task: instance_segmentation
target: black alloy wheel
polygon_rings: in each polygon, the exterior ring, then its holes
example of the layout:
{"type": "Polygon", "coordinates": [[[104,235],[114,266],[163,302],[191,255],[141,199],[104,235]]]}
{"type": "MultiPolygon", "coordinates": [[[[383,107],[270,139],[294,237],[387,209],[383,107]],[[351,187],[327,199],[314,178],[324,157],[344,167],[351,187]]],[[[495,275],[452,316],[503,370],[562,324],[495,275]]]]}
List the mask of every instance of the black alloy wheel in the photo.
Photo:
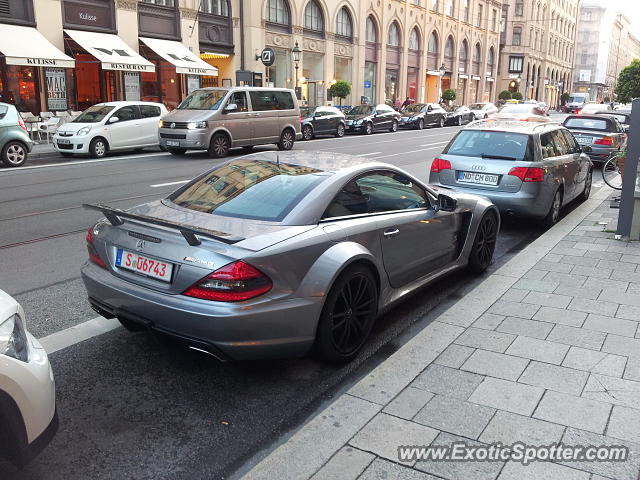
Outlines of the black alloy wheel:
{"type": "Polygon", "coordinates": [[[229,154],[230,146],[230,141],[226,134],[221,133],[217,133],[212,137],[208,151],[209,156],[215,158],[221,158],[226,156],[229,154]]]}
{"type": "Polygon", "coordinates": [[[560,218],[560,212],[562,205],[562,195],[560,189],[558,189],[555,194],[549,211],[547,215],[543,220],[543,224],[546,228],[550,228],[554,226],[558,222],[560,218]]]}
{"type": "Polygon", "coordinates": [[[280,140],[277,144],[278,149],[282,151],[287,151],[292,149],[295,141],[295,133],[290,129],[285,129],[281,135],[280,140]]]}
{"type": "Polygon", "coordinates": [[[398,121],[394,119],[392,122],[391,129],[390,127],[390,132],[396,132],[398,129],[398,121]]]}
{"type": "Polygon", "coordinates": [[[585,180],[585,186],[583,191],[580,195],[579,197],[579,201],[582,202],[586,201],[589,198],[592,186],[592,175],[593,177],[592,169],[590,169],[585,180]]]}
{"type": "Polygon", "coordinates": [[[346,362],[352,360],[357,354],[367,339],[376,316],[378,297],[376,282],[373,275],[369,269],[363,266],[357,265],[346,270],[338,279],[332,288],[327,298],[320,320],[317,339],[317,347],[322,358],[331,362],[346,362]]]}
{"type": "Polygon", "coordinates": [[[424,119],[420,118],[418,122],[417,128],[420,130],[422,130],[424,127],[424,119]]]}
{"type": "Polygon", "coordinates": [[[305,125],[302,130],[303,139],[307,141],[312,139],[313,137],[313,130],[311,126],[309,125],[305,125]]]}
{"type": "Polygon", "coordinates": [[[337,127],[335,136],[339,138],[343,137],[345,134],[345,126],[343,123],[339,123],[337,127]]]}
{"type": "Polygon", "coordinates": [[[462,116],[460,116],[462,115],[458,116],[457,121],[457,125],[460,126],[461,126],[463,122],[462,121],[462,116]]]}
{"type": "Polygon", "coordinates": [[[487,213],[480,222],[469,259],[469,266],[471,270],[477,273],[481,273],[485,271],[491,263],[494,253],[498,230],[498,221],[495,213],[487,213]]]}
{"type": "Polygon", "coordinates": [[[370,122],[366,122],[364,126],[364,133],[367,135],[371,135],[373,132],[373,124],[370,122]]]}
{"type": "Polygon", "coordinates": [[[440,117],[439,123],[438,124],[440,128],[444,127],[445,125],[445,121],[444,117],[440,117]]]}

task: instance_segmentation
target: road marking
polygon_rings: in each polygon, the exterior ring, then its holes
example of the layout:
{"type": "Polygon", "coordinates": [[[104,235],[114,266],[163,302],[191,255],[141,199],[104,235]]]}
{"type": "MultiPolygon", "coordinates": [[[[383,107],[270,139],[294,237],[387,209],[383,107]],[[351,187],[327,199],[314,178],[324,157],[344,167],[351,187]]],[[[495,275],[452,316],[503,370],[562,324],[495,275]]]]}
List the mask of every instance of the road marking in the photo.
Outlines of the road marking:
{"type": "Polygon", "coordinates": [[[424,147],[428,147],[433,146],[445,144],[450,142],[448,141],[444,141],[442,142],[434,143],[430,144],[426,144],[420,145],[418,146],[424,147]]]}
{"type": "Polygon", "coordinates": [[[175,185],[184,184],[190,181],[191,180],[181,180],[183,181],[178,181],[165,183],[150,185],[150,187],[155,188],[156,188],[175,185]]]}
{"type": "Polygon", "coordinates": [[[120,323],[114,319],[107,319],[100,316],[90,320],[43,337],[38,340],[42,345],[47,353],[51,354],[81,342],[102,334],[106,333],[119,327],[120,323]]]}
{"type": "Polygon", "coordinates": [[[357,155],[361,156],[376,155],[381,153],[383,152],[370,152],[372,153],[366,153],[359,154],[357,155]]]}
{"type": "Polygon", "coordinates": [[[152,153],[141,155],[136,155],[119,157],[115,157],[99,159],[79,161],[65,163],[41,165],[21,167],[13,168],[6,171],[0,171],[0,174],[4,174],[26,170],[56,167],[66,167],[85,164],[99,163],[122,160],[160,156],[165,156],[169,153],[159,152],[157,153],[152,153]]]}
{"type": "Polygon", "coordinates": [[[432,147],[430,148],[426,148],[409,151],[402,152],[384,155],[377,157],[372,158],[374,159],[378,159],[402,155],[424,151],[432,150],[438,148],[436,147],[432,147]]]}

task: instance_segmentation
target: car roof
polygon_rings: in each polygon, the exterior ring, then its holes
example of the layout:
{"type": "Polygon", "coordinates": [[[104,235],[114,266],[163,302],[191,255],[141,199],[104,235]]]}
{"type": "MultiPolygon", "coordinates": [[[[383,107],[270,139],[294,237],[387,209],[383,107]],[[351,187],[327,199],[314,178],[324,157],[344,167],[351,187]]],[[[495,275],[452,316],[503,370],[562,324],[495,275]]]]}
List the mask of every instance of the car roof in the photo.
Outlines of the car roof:
{"type": "Polygon", "coordinates": [[[109,106],[117,106],[136,105],[143,104],[141,105],[164,106],[162,103],[155,102],[137,101],[113,101],[109,102],[101,102],[94,105],[109,106]]]}
{"type": "Polygon", "coordinates": [[[509,132],[527,134],[531,134],[545,132],[549,130],[553,130],[563,126],[556,122],[530,122],[514,120],[497,120],[489,119],[487,120],[480,120],[469,124],[462,130],[477,130],[503,132],[509,132]]]}

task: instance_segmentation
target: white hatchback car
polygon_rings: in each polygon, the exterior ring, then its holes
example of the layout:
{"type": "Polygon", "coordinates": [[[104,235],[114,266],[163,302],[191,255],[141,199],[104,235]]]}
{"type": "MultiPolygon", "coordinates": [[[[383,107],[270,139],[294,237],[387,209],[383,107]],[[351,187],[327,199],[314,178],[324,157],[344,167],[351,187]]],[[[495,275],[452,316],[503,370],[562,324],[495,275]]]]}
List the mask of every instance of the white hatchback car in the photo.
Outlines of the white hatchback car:
{"type": "Polygon", "coordinates": [[[26,330],[24,322],[25,315],[23,309],[11,296],[0,290],[0,457],[6,458],[19,467],[24,466],[46,446],[56,433],[58,426],[58,419],[56,409],[54,376],[46,352],[38,341],[26,330]]]}
{"type": "Polygon", "coordinates": [[[469,105],[469,109],[471,110],[473,114],[475,119],[483,119],[498,111],[498,109],[493,103],[487,102],[480,102],[469,105]]]}
{"type": "Polygon", "coordinates": [[[158,130],[160,118],[168,112],[164,104],[148,102],[116,101],[97,104],[84,111],[80,116],[58,128],[53,137],[54,149],[63,156],[70,157],[76,154],[89,154],[95,158],[104,157],[108,151],[131,149],[141,149],[159,145],[158,130]]]}

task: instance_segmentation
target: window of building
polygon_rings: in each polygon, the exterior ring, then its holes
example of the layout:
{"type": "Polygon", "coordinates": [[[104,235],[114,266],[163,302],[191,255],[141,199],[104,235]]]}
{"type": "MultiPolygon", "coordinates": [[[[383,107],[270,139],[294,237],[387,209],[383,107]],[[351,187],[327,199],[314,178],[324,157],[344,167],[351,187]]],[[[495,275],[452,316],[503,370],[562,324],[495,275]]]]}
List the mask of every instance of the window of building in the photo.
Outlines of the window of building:
{"type": "Polygon", "coordinates": [[[520,46],[521,44],[522,32],[522,28],[518,26],[517,26],[513,28],[512,45],[515,46],[520,46]]]}
{"type": "Polygon", "coordinates": [[[468,23],[469,21],[469,0],[463,0],[464,3],[462,4],[464,5],[463,10],[463,18],[464,22],[468,23]]]}
{"type": "Polygon", "coordinates": [[[411,0],[411,2],[410,3],[417,6],[420,6],[420,0],[411,0]]]}
{"type": "Polygon", "coordinates": [[[222,16],[229,16],[229,9],[227,0],[203,0],[202,3],[201,11],[205,13],[222,16]]]}
{"type": "Polygon", "coordinates": [[[492,31],[496,32],[497,30],[497,23],[498,11],[497,9],[493,9],[492,14],[492,31]]]}
{"type": "Polygon", "coordinates": [[[290,18],[288,6],[285,0],[268,0],[266,8],[266,20],[269,22],[282,25],[290,25],[290,18]]]}
{"type": "Polygon", "coordinates": [[[450,36],[447,40],[447,42],[445,46],[445,57],[449,58],[453,58],[454,56],[454,42],[452,37],[450,36]]]}
{"type": "Polygon", "coordinates": [[[305,29],[317,32],[321,32],[324,30],[322,13],[320,8],[314,0],[310,0],[307,4],[305,8],[304,17],[304,27],[305,29]]]}
{"type": "Polygon", "coordinates": [[[351,17],[346,7],[340,9],[336,18],[336,34],[343,37],[347,37],[351,39],[353,30],[352,25],[351,17]]]}
{"type": "Polygon", "coordinates": [[[466,40],[463,40],[460,50],[459,55],[459,71],[465,73],[469,55],[468,54],[468,44],[466,40]]]}
{"type": "Polygon", "coordinates": [[[389,28],[388,43],[389,46],[398,47],[400,46],[400,40],[399,30],[396,22],[393,22],[390,26],[389,28]]]}
{"type": "Polygon", "coordinates": [[[476,27],[482,27],[483,13],[483,5],[479,4],[478,7],[476,23],[476,27]]]}
{"type": "Polygon", "coordinates": [[[487,69],[491,76],[493,76],[494,71],[495,59],[495,52],[493,47],[492,46],[489,50],[488,54],[487,63],[487,69]]]}
{"type": "Polygon", "coordinates": [[[175,5],[175,0],[141,0],[142,3],[145,3],[157,5],[170,7],[174,7],[175,5]]]}
{"type": "Polygon", "coordinates": [[[366,24],[366,41],[372,43],[377,43],[377,31],[376,26],[372,18],[368,16],[366,24]]]}
{"type": "Polygon", "coordinates": [[[409,40],[409,49],[412,50],[419,50],[420,48],[420,43],[419,34],[416,27],[411,32],[409,40]]]}
{"type": "Polygon", "coordinates": [[[524,0],[516,0],[515,5],[515,16],[520,16],[520,17],[524,15],[524,0]]]}
{"type": "Polygon", "coordinates": [[[431,0],[431,10],[436,11],[440,10],[439,9],[439,0],[431,0]]]}
{"type": "Polygon", "coordinates": [[[454,16],[455,8],[455,0],[446,0],[446,3],[445,12],[448,16],[452,17],[454,16]]]}
{"type": "Polygon", "coordinates": [[[434,30],[429,37],[428,45],[427,60],[427,69],[435,70],[439,68],[438,62],[439,44],[437,35],[434,30]]]}
{"type": "Polygon", "coordinates": [[[524,57],[520,56],[510,56],[509,59],[509,73],[521,73],[523,70],[524,57]]]}

